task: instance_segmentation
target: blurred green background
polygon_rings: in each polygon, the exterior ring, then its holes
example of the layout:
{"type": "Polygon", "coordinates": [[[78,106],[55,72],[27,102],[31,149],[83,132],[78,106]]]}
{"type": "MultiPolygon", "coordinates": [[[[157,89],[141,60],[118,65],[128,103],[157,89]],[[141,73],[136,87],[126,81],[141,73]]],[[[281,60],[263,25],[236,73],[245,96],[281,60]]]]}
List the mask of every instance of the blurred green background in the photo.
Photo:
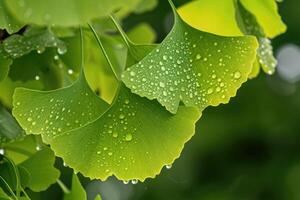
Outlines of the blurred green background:
{"type": "MultiPolygon", "coordinates": [[[[195,136],[186,145],[180,158],[176,160],[171,169],[163,169],[162,173],[156,178],[136,185],[125,185],[112,178],[108,181],[104,182],[95,181],[85,186],[91,197],[97,191],[101,192],[103,199],[116,200],[135,199],[180,200],[184,199],[213,200],[300,200],[300,90],[298,81],[300,73],[300,0],[286,0],[279,4],[280,13],[288,28],[286,33],[274,39],[275,54],[279,60],[278,72],[273,77],[261,73],[258,78],[249,81],[242,86],[237,95],[229,104],[207,109],[198,123],[195,136]]],[[[172,17],[167,1],[159,1],[159,5],[152,11],[139,15],[132,15],[126,18],[124,24],[126,30],[141,22],[148,22],[156,30],[158,43],[164,38],[172,25],[172,17]]],[[[176,1],[178,6],[187,1],[176,1]]]]}

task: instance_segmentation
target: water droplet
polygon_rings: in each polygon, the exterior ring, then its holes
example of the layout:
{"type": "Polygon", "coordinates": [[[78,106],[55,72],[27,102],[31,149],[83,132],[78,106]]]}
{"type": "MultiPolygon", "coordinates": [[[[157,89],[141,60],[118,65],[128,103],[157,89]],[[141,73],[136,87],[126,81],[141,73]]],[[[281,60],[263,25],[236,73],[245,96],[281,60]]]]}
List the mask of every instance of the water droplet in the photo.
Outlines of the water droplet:
{"type": "Polygon", "coordinates": [[[165,87],[165,84],[162,82],[160,82],[159,85],[161,87],[165,87]]]}
{"type": "Polygon", "coordinates": [[[58,54],[57,56],[56,54],[54,57],[54,60],[58,60],[59,58],[58,54]]]}
{"type": "Polygon", "coordinates": [[[38,54],[42,54],[45,50],[45,47],[37,47],[37,52],[38,54]]]}
{"type": "Polygon", "coordinates": [[[66,46],[62,45],[60,45],[57,49],[58,54],[62,55],[66,53],[67,51],[67,50],[66,46]]]}
{"type": "Polygon", "coordinates": [[[27,119],[28,122],[31,122],[32,120],[31,116],[30,118],[29,116],[27,119]]]}
{"type": "Polygon", "coordinates": [[[196,57],[197,60],[201,59],[201,55],[199,54],[197,54],[196,57]]]}
{"type": "Polygon", "coordinates": [[[118,136],[118,133],[117,132],[113,132],[112,136],[115,138],[119,137],[118,136]]]}
{"type": "Polygon", "coordinates": [[[4,155],[5,154],[5,150],[4,149],[0,149],[0,155],[4,155]]]}
{"type": "Polygon", "coordinates": [[[38,151],[42,150],[42,146],[41,145],[37,145],[36,148],[37,152],[38,151]]]}
{"type": "Polygon", "coordinates": [[[138,181],[137,179],[133,179],[132,181],[131,179],[131,183],[135,185],[136,183],[137,185],[138,181]]]}
{"type": "Polygon", "coordinates": [[[234,74],[234,78],[237,79],[239,79],[241,77],[241,73],[238,71],[237,70],[234,74]]]}
{"type": "Polygon", "coordinates": [[[125,180],[124,179],[123,184],[127,184],[126,185],[130,182],[126,180],[125,180]]]}
{"type": "Polygon", "coordinates": [[[212,94],[213,93],[213,89],[211,88],[210,87],[207,91],[207,94],[212,94]]]}
{"type": "Polygon", "coordinates": [[[133,71],[131,71],[130,74],[131,76],[135,76],[137,74],[133,71]]]}
{"type": "Polygon", "coordinates": [[[124,114],[120,114],[119,117],[119,119],[124,119],[125,117],[125,115],[124,114]]]}
{"type": "Polygon", "coordinates": [[[71,69],[68,69],[68,74],[71,75],[75,72],[71,69]]]}
{"type": "Polygon", "coordinates": [[[35,78],[35,80],[38,80],[36,81],[40,80],[40,76],[36,75],[35,78]]]}
{"type": "Polygon", "coordinates": [[[129,132],[127,135],[126,133],[125,140],[127,141],[131,141],[132,140],[132,136],[129,132]]]}
{"type": "Polygon", "coordinates": [[[166,165],[166,169],[171,169],[172,168],[172,164],[168,164],[170,165],[166,165]]]}

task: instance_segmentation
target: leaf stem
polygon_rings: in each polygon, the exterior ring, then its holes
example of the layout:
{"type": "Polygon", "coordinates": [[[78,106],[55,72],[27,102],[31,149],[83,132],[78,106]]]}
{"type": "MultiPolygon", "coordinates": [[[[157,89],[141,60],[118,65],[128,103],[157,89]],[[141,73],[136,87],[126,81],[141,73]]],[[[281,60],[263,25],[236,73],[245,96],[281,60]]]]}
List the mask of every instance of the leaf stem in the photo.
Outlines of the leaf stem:
{"type": "Polygon", "coordinates": [[[84,70],[83,71],[84,65],[84,43],[83,32],[82,27],[78,28],[80,29],[80,41],[81,55],[81,68],[83,72],[84,70]]]}
{"type": "Polygon", "coordinates": [[[15,195],[13,191],[9,185],[1,175],[0,178],[0,179],[4,184],[7,188],[8,190],[14,198],[16,200],[18,199],[16,195],[15,195]]]}
{"type": "Polygon", "coordinates": [[[119,80],[118,76],[110,60],[109,56],[108,56],[106,51],[98,35],[95,30],[91,24],[88,24],[94,35],[100,48],[106,59],[106,60],[110,67],[114,75],[117,80],[118,82],[119,80]]]}
{"type": "Polygon", "coordinates": [[[70,192],[70,191],[64,183],[59,179],[56,181],[57,183],[65,194],[71,193],[70,192]]]}
{"type": "Polygon", "coordinates": [[[117,20],[113,15],[112,13],[110,16],[110,17],[113,22],[114,25],[120,34],[128,49],[130,50],[131,48],[130,41],[126,34],[122,28],[119,24],[117,20]]]}
{"type": "Polygon", "coordinates": [[[20,177],[19,172],[14,162],[9,158],[5,156],[4,159],[5,160],[12,166],[15,176],[16,180],[16,196],[19,197],[20,197],[20,187],[21,189],[20,177]]]}

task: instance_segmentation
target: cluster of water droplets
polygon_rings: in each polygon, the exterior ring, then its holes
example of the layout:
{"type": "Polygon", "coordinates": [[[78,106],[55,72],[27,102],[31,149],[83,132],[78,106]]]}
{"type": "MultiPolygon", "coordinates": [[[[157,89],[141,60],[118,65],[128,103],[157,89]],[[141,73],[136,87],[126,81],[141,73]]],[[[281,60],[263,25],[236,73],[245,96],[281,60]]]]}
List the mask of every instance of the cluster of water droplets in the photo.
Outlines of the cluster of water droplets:
{"type": "Polygon", "coordinates": [[[34,33],[29,33],[26,35],[13,35],[6,39],[3,43],[3,47],[6,52],[13,58],[18,58],[31,52],[32,51],[37,50],[35,51],[39,54],[43,54],[47,47],[53,47],[57,48],[57,50],[58,54],[62,55],[66,53],[67,52],[67,48],[65,44],[60,40],[54,36],[55,35],[46,29],[42,29],[44,30],[38,30],[38,32],[32,31],[34,33]]]}
{"type": "Polygon", "coordinates": [[[277,65],[277,62],[273,55],[273,48],[271,44],[271,41],[267,38],[260,38],[259,41],[260,45],[258,49],[259,62],[263,67],[266,72],[271,75],[272,74],[275,72],[275,69],[277,65]]]}

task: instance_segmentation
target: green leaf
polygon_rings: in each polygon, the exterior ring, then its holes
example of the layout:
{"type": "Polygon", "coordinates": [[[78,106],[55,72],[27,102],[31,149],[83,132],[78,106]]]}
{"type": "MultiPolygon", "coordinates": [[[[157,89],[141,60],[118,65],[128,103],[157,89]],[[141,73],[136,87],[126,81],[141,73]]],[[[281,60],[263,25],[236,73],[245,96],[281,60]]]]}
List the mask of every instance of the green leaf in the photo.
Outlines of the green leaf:
{"type": "Polygon", "coordinates": [[[14,33],[20,30],[24,24],[21,23],[15,19],[7,9],[6,5],[5,5],[4,1],[0,1],[0,29],[4,29],[10,34],[14,33]]]}
{"type": "Polygon", "coordinates": [[[52,150],[47,147],[43,147],[43,149],[37,152],[26,160],[19,164],[18,167],[19,167],[26,170],[29,174],[29,181],[27,185],[26,183],[26,187],[28,187],[32,190],[37,192],[40,191],[47,189],[51,184],[55,183],[58,178],[59,178],[60,172],[53,166],[55,161],[55,156],[52,150]]]}
{"type": "Polygon", "coordinates": [[[83,74],[79,79],[70,86],[65,88],[47,92],[30,90],[29,89],[17,88],[14,95],[14,106],[13,113],[22,127],[23,127],[28,134],[39,134],[43,133],[43,138],[47,143],[49,138],[51,138],[66,131],[85,125],[87,123],[92,121],[107,109],[108,105],[93,93],[87,84],[83,74]]]}
{"type": "Polygon", "coordinates": [[[14,140],[22,138],[24,135],[24,133],[22,129],[18,124],[16,121],[8,111],[0,104],[0,146],[2,146],[2,144],[14,141],[14,140]]]}
{"type": "Polygon", "coordinates": [[[237,3],[237,7],[238,11],[237,18],[239,25],[244,34],[249,35],[253,35],[257,37],[259,43],[259,47],[257,51],[258,60],[261,65],[263,70],[270,75],[274,73],[277,65],[277,60],[274,58],[273,53],[273,49],[270,41],[265,34],[263,29],[258,23],[255,17],[243,7],[243,5],[239,3],[237,3]]]}
{"type": "Polygon", "coordinates": [[[197,28],[201,30],[219,35],[226,36],[241,36],[244,34],[240,30],[238,25],[236,21],[236,17],[235,4],[233,0],[221,0],[223,1],[215,0],[196,0],[183,5],[178,10],[178,12],[183,19],[189,24],[195,28],[197,28]]]}
{"type": "Polygon", "coordinates": [[[100,0],[96,1],[92,0],[45,0],[41,1],[37,0],[6,0],[5,2],[7,6],[14,15],[20,20],[26,23],[33,24],[41,25],[70,26],[76,26],[81,24],[85,24],[93,19],[106,16],[113,12],[113,11],[123,7],[132,7],[136,5],[140,0],[100,0]],[[66,12],[66,8],[68,8],[68,12],[66,12]]]}
{"type": "Polygon", "coordinates": [[[193,28],[183,21],[174,9],[175,19],[174,27],[165,40],[153,51],[141,61],[137,64],[127,69],[122,75],[122,80],[133,92],[151,99],[156,99],[172,113],[176,113],[181,100],[187,106],[197,106],[201,110],[210,105],[216,106],[222,103],[227,103],[232,96],[235,96],[237,90],[247,79],[252,69],[252,66],[256,55],[257,43],[256,39],[250,36],[238,37],[226,37],[218,36],[203,32],[193,28]]]}
{"type": "Polygon", "coordinates": [[[126,180],[137,179],[142,181],[149,177],[155,177],[164,165],[171,164],[179,155],[183,147],[184,143],[190,139],[194,132],[194,124],[198,119],[200,114],[194,108],[180,107],[177,115],[173,115],[162,109],[155,101],[151,101],[133,94],[126,88],[126,87],[121,86],[119,95],[112,106],[99,118],[95,121],[85,126],[56,136],[50,142],[57,155],[63,157],[67,164],[84,175],[93,178],[99,178],[103,180],[112,175],[122,180],[126,180]],[[82,148],[75,148],[80,144],[82,148]]]}
{"type": "Polygon", "coordinates": [[[87,176],[93,178],[105,179],[109,176],[114,175],[123,180],[137,179],[142,180],[148,177],[153,177],[160,172],[161,168],[167,164],[171,164],[179,155],[183,147],[184,143],[190,139],[194,132],[194,124],[198,119],[200,114],[196,109],[192,108],[180,107],[177,115],[173,115],[162,109],[156,102],[145,99],[133,94],[125,87],[121,86],[119,95],[109,109],[103,114],[103,104],[100,100],[93,97],[83,77],[71,87],[54,91],[46,92],[40,92],[23,89],[16,89],[14,97],[14,108],[13,112],[19,122],[28,133],[41,133],[45,141],[50,144],[58,156],[62,157],[67,165],[87,176]],[[164,145],[157,146],[158,142],[164,145]],[[100,117],[94,121],[95,116],[100,117]],[[86,122],[92,122],[85,126],[86,122]],[[151,164],[145,164],[150,161],[151,164]],[[81,148],[77,148],[79,144],[81,148]],[[161,134],[163,129],[164,134],[161,134]]]}
{"type": "Polygon", "coordinates": [[[9,66],[12,64],[12,60],[9,58],[7,56],[3,49],[2,45],[0,45],[0,82],[5,79],[8,74],[9,70],[9,66]]]}
{"type": "Polygon", "coordinates": [[[157,6],[158,2],[158,0],[141,0],[137,5],[135,9],[134,10],[135,13],[139,14],[144,12],[149,11],[153,9],[157,6]]]}
{"type": "Polygon", "coordinates": [[[38,192],[46,189],[52,184],[56,182],[59,177],[60,173],[54,166],[55,160],[55,156],[53,152],[49,147],[38,144],[36,136],[30,136],[26,137],[23,141],[19,141],[12,143],[6,144],[2,147],[5,149],[5,155],[11,159],[16,165],[20,174],[21,184],[23,188],[29,188],[34,191],[38,192]]]}
{"type": "Polygon", "coordinates": [[[140,23],[132,29],[127,33],[128,36],[131,40],[132,41],[136,43],[145,44],[152,43],[154,42],[156,38],[156,34],[155,32],[149,24],[145,23],[140,23]]]}
{"type": "Polygon", "coordinates": [[[286,27],[284,23],[282,21],[280,16],[278,12],[277,4],[275,0],[262,0],[264,1],[258,0],[240,0],[244,7],[255,16],[258,22],[263,29],[267,37],[273,38],[274,37],[285,32],[286,31],[286,27]]]}
{"type": "Polygon", "coordinates": [[[72,188],[70,192],[70,193],[64,195],[64,200],[86,200],[87,198],[86,193],[80,182],[80,181],[77,176],[78,175],[73,174],[72,181],[72,188]]]}
{"type": "Polygon", "coordinates": [[[99,193],[95,198],[94,200],[102,200],[101,195],[99,193]]]}
{"type": "Polygon", "coordinates": [[[4,40],[3,45],[4,50],[13,58],[17,58],[29,53],[30,52],[34,50],[35,50],[39,53],[43,53],[47,47],[56,47],[58,48],[58,52],[62,54],[65,53],[66,49],[62,41],[55,37],[55,36],[49,29],[45,28],[29,27],[29,29],[28,27],[23,35],[19,35],[15,34],[11,36],[4,40]]]}
{"type": "Polygon", "coordinates": [[[62,72],[63,68],[60,68],[59,65],[55,59],[56,53],[54,50],[46,50],[46,52],[42,54],[38,54],[37,52],[32,52],[14,60],[13,64],[10,67],[9,77],[14,81],[21,81],[25,83],[32,80],[41,84],[46,90],[53,89],[61,87],[62,83],[62,72]]]}

